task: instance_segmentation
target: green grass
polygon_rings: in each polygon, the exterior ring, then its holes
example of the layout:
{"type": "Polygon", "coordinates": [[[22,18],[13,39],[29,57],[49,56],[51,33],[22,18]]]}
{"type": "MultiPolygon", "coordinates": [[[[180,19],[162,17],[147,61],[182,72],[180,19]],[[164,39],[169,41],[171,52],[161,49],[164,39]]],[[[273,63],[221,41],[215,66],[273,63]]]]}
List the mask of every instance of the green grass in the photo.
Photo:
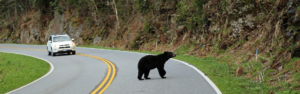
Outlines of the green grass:
{"type": "Polygon", "coordinates": [[[39,78],[48,72],[50,68],[50,65],[46,62],[42,60],[35,58],[27,56],[16,54],[6,53],[0,52],[0,94],[3,94],[10,91],[27,84],[39,78]]]}

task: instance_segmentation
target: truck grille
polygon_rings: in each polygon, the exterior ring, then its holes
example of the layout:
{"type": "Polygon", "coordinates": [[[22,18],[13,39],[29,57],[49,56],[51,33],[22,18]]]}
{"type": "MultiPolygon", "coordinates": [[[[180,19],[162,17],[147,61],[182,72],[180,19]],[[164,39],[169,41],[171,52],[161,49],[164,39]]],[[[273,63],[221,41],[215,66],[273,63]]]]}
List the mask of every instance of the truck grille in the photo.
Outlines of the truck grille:
{"type": "Polygon", "coordinates": [[[66,46],[68,47],[59,47],[59,49],[66,48],[70,48],[70,46],[66,46]]]}
{"type": "Polygon", "coordinates": [[[59,45],[59,49],[66,48],[70,48],[70,45],[69,44],[65,44],[63,45],[59,45]]]}

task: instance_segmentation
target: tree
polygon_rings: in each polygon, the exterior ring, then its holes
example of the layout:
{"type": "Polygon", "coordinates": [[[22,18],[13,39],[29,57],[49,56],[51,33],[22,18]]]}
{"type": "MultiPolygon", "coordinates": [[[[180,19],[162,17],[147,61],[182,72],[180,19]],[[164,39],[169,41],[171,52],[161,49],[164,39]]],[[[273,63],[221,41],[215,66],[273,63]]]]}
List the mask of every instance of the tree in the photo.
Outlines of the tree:
{"type": "Polygon", "coordinates": [[[117,24],[117,29],[119,29],[120,28],[119,23],[118,13],[116,5],[115,0],[113,0],[115,13],[116,14],[117,24]]]}

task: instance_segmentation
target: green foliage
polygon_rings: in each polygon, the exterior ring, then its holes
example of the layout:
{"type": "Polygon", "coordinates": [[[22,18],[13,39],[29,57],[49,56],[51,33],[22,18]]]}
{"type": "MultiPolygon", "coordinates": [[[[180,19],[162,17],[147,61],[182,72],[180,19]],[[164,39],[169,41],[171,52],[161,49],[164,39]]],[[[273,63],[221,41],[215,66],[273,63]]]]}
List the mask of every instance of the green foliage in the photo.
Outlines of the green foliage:
{"type": "Polygon", "coordinates": [[[134,7],[135,9],[139,10],[143,13],[147,13],[149,9],[147,5],[146,6],[147,0],[132,0],[135,2],[134,7]]]}
{"type": "Polygon", "coordinates": [[[143,31],[146,32],[150,31],[151,29],[150,25],[147,21],[146,23],[145,21],[143,31]]]}
{"type": "Polygon", "coordinates": [[[87,17],[85,21],[83,22],[88,23],[90,22],[90,17],[87,17]]]}
{"type": "Polygon", "coordinates": [[[94,8],[93,1],[91,0],[67,0],[67,2],[70,6],[74,6],[79,10],[83,10],[91,8],[94,10],[94,8]]]}
{"type": "Polygon", "coordinates": [[[191,45],[190,45],[187,43],[185,43],[185,44],[179,47],[175,52],[176,54],[181,55],[185,54],[186,53],[190,50],[192,49],[191,45]]]}
{"type": "Polygon", "coordinates": [[[168,28],[164,26],[162,31],[164,32],[162,33],[167,33],[165,32],[169,29],[168,28]]]}
{"type": "Polygon", "coordinates": [[[296,31],[298,28],[299,27],[294,25],[290,27],[290,30],[292,30],[296,31]]]}
{"type": "Polygon", "coordinates": [[[21,9],[22,12],[24,9],[22,5],[17,6],[21,9]]]}
{"type": "Polygon", "coordinates": [[[188,12],[187,11],[189,10],[190,6],[185,4],[186,2],[186,0],[181,0],[181,2],[180,0],[176,6],[177,8],[177,13],[181,16],[178,17],[178,21],[181,22],[181,21],[185,21],[188,15],[187,14],[188,12]]]}
{"type": "Polygon", "coordinates": [[[204,15],[203,12],[203,5],[207,3],[209,1],[207,0],[194,0],[193,5],[193,6],[196,10],[196,13],[194,14],[196,14],[193,19],[194,19],[196,23],[198,23],[201,28],[203,24],[206,23],[203,16],[204,15]]]}
{"type": "Polygon", "coordinates": [[[247,4],[246,5],[254,2],[251,0],[244,0],[243,3],[247,4]]]}
{"type": "Polygon", "coordinates": [[[51,6],[56,8],[53,10],[56,10],[58,5],[58,1],[56,0],[54,1],[52,2],[51,0],[50,5],[51,6]]]}
{"type": "Polygon", "coordinates": [[[197,21],[196,23],[197,20],[197,17],[194,15],[191,16],[193,17],[188,18],[186,24],[187,28],[190,29],[197,27],[196,26],[197,21]]]}
{"type": "Polygon", "coordinates": [[[111,9],[109,6],[101,6],[101,9],[100,7],[98,12],[97,10],[97,14],[101,16],[101,13],[109,13],[110,11],[114,11],[112,10],[111,9]]]}
{"type": "Polygon", "coordinates": [[[277,1],[275,0],[269,0],[269,2],[273,3],[277,1]]]}
{"type": "Polygon", "coordinates": [[[129,7],[133,7],[131,6],[124,5],[127,4],[126,0],[120,0],[115,3],[117,3],[118,15],[120,19],[124,19],[124,22],[127,22],[128,17],[132,16],[129,14],[132,12],[127,10],[131,8],[129,7]]]}
{"type": "Polygon", "coordinates": [[[255,16],[255,20],[256,19],[260,21],[262,21],[266,19],[267,17],[267,15],[263,12],[260,13],[259,12],[257,16],[255,16]]]}
{"type": "Polygon", "coordinates": [[[186,25],[188,29],[191,29],[196,27],[197,26],[201,27],[204,23],[206,23],[204,18],[203,9],[203,5],[207,3],[209,1],[207,0],[196,0],[192,1],[192,5],[190,5],[188,4],[188,0],[182,0],[177,2],[179,3],[176,5],[177,9],[177,13],[181,16],[178,17],[178,22],[182,22],[186,21],[185,25],[186,25]],[[192,12],[188,12],[192,9],[196,10],[192,12]]]}

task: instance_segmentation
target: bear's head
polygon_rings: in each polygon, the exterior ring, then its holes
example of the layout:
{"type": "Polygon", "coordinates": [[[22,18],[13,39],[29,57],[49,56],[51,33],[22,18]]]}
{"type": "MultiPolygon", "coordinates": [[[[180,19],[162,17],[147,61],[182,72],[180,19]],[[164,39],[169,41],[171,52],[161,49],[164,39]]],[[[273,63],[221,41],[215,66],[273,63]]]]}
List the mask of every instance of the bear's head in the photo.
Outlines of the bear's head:
{"type": "Polygon", "coordinates": [[[167,55],[167,57],[171,58],[176,56],[177,55],[172,52],[166,51],[165,50],[164,55],[167,55]]]}

